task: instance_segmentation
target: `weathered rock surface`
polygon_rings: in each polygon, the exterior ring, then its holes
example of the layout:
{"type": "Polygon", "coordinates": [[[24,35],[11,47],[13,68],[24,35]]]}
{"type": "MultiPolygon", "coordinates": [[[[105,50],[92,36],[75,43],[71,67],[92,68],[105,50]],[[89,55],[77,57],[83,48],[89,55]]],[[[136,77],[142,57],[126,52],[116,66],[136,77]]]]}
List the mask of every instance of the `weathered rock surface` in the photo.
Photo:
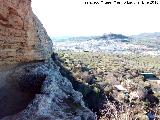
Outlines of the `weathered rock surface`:
{"type": "Polygon", "coordinates": [[[92,120],[96,119],[95,114],[85,107],[84,103],[82,99],[82,94],[74,90],[70,81],[61,75],[59,71],[59,67],[49,58],[52,51],[52,43],[41,23],[38,19],[33,13],[31,9],[31,0],[0,0],[0,119],[5,120],[92,120]]]}
{"type": "Polygon", "coordinates": [[[52,51],[52,43],[41,23],[33,13],[31,7],[31,0],[0,0],[0,65],[13,64],[13,63],[26,62],[34,60],[42,60],[48,58],[52,51]]]}
{"type": "Polygon", "coordinates": [[[59,71],[58,66],[51,60],[50,60],[46,62],[32,63],[27,64],[16,67],[16,70],[9,76],[13,79],[15,79],[18,81],[19,85],[22,89],[23,90],[30,92],[37,92],[33,101],[29,104],[27,108],[21,112],[14,115],[3,118],[2,120],[92,120],[96,119],[94,114],[87,108],[85,106],[83,101],[82,100],[82,94],[74,90],[69,80],[63,77],[62,76],[59,71]],[[35,90],[36,87],[40,85],[41,83],[42,85],[41,89],[37,90],[35,90]]]}

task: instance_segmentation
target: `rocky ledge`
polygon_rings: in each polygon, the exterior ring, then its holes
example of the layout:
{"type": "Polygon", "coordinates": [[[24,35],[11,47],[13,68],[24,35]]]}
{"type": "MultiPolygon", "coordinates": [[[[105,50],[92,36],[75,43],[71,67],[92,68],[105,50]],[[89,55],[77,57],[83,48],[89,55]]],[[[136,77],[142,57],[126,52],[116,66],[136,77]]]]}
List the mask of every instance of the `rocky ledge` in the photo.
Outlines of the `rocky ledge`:
{"type": "MultiPolygon", "coordinates": [[[[29,92],[29,93],[33,93],[35,96],[34,98],[25,109],[18,113],[14,115],[8,116],[1,119],[4,120],[95,120],[96,118],[95,114],[91,112],[88,108],[86,108],[82,99],[82,94],[74,90],[69,80],[63,77],[62,76],[59,71],[59,67],[50,59],[43,62],[28,63],[20,65],[18,65],[15,70],[14,68],[13,70],[9,76],[18,83],[19,89],[21,91],[25,94],[29,92]]],[[[16,105],[20,105],[20,103],[16,105]]]]}

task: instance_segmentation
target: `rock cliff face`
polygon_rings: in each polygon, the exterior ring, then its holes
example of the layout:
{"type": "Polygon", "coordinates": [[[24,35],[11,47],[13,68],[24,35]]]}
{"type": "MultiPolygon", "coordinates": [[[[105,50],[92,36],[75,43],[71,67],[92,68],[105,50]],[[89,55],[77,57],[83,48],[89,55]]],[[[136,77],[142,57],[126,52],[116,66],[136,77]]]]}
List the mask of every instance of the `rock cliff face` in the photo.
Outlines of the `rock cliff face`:
{"type": "Polygon", "coordinates": [[[48,58],[52,51],[52,43],[41,23],[33,13],[31,9],[31,0],[0,0],[0,62],[1,60],[0,65],[12,64],[14,63],[21,62],[25,62],[35,60],[40,60],[48,58]]]}
{"type": "Polygon", "coordinates": [[[82,94],[74,90],[70,81],[61,75],[59,68],[55,61],[50,58],[50,54],[52,53],[52,43],[41,23],[38,19],[33,13],[31,9],[31,0],[0,0],[0,119],[5,120],[70,120],[92,120],[96,119],[94,114],[87,108],[86,108],[82,99],[82,94]]]}

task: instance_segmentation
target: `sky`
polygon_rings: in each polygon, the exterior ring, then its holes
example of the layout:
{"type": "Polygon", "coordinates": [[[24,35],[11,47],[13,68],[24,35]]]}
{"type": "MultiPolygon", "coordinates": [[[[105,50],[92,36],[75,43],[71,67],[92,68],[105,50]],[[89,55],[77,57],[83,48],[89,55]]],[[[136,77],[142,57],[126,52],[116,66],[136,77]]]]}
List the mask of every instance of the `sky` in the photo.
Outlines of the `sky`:
{"type": "MultiPolygon", "coordinates": [[[[87,5],[86,6],[85,1],[90,1],[88,0],[32,0],[32,7],[33,11],[38,17],[41,21],[43,25],[46,29],[48,34],[51,36],[80,36],[97,35],[101,35],[105,33],[111,33],[109,32],[120,34],[129,35],[133,35],[143,33],[160,32],[160,17],[159,13],[160,9],[160,0],[158,5],[123,5],[125,4],[117,5],[116,4],[108,5],[103,4],[97,5],[87,5]]],[[[115,0],[107,0],[112,2],[115,0]]],[[[93,2],[94,0],[90,0],[91,1],[93,2]]],[[[96,1],[101,1],[99,0],[95,0],[96,1]]],[[[118,0],[121,1],[122,3],[122,0],[118,0]]],[[[124,3],[125,0],[123,0],[124,3]]],[[[136,0],[131,0],[134,1],[136,0]]],[[[145,1],[147,0],[142,0],[145,1]]]]}

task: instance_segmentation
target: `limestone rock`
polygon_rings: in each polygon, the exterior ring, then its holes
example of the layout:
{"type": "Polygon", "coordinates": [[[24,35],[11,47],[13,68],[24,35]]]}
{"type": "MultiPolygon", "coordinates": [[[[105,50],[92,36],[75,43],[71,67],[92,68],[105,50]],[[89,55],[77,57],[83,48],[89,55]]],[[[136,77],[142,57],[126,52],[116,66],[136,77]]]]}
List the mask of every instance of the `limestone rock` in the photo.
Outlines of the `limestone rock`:
{"type": "Polygon", "coordinates": [[[59,71],[58,67],[52,60],[46,61],[48,62],[31,63],[19,66],[16,67],[16,71],[15,69],[10,76],[12,79],[16,79],[18,82],[21,88],[28,90],[29,88],[28,92],[32,91],[36,92],[35,98],[33,100],[27,107],[27,108],[20,112],[14,115],[8,116],[1,119],[4,120],[94,120],[96,119],[95,114],[91,112],[88,108],[86,108],[82,99],[82,94],[74,90],[70,81],[62,76],[59,71]],[[42,84],[42,86],[39,92],[35,90],[35,86],[41,84],[42,84]],[[29,75],[28,79],[24,78],[29,75]]]}
{"type": "Polygon", "coordinates": [[[61,75],[59,71],[59,67],[49,58],[52,52],[52,43],[41,23],[38,19],[33,13],[31,7],[31,0],[0,0],[0,91],[0,117],[3,120],[95,120],[95,114],[84,105],[82,98],[82,94],[74,90],[70,81],[61,75]]]}
{"type": "Polygon", "coordinates": [[[31,7],[31,0],[0,0],[0,66],[22,62],[26,62],[34,60],[42,60],[48,58],[52,52],[52,44],[51,40],[48,36],[43,26],[37,18],[33,13],[31,7]]]}

